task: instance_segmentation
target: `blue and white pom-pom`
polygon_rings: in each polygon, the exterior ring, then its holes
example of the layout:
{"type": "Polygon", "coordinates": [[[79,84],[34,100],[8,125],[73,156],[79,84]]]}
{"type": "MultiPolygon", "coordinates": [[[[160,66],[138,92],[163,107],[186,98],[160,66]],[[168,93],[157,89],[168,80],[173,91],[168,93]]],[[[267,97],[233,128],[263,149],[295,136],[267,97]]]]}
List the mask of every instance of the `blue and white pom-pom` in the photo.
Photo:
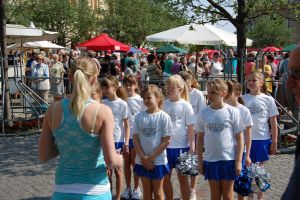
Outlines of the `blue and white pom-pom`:
{"type": "Polygon", "coordinates": [[[269,185],[268,181],[270,178],[270,174],[265,170],[264,166],[259,164],[260,163],[256,163],[254,164],[252,163],[247,169],[247,173],[248,177],[253,178],[255,181],[257,187],[263,192],[264,192],[270,188],[270,183],[269,185]]]}
{"type": "Polygon", "coordinates": [[[198,169],[198,160],[197,155],[191,155],[187,152],[183,153],[181,153],[178,158],[176,166],[176,170],[182,174],[184,175],[191,176],[196,176],[199,174],[198,169]]]}

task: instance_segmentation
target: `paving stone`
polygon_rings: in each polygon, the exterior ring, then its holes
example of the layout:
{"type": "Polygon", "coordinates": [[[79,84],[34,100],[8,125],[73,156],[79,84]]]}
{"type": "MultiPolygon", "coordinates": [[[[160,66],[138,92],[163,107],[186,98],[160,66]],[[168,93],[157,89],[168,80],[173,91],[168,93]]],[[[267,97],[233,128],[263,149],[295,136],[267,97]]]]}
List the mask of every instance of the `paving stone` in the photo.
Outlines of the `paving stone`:
{"type": "MultiPolygon", "coordinates": [[[[25,137],[16,137],[0,138],[0,200],[49,200],[53,191],[54,177],[57,164],[57,158],[45,164],[38,161],[38,150],[37,152],[39,134],[25,137]]],[[[286,187],[292,171],[294,163],[294,156],[291,152],[284,154],[279,154],[271,157],[270,161],[265,164],[267,170],[271,175],[271,188],[265,194],[265,199],[279,200],[286,187]]],[[[197,199],[201,200],[206,200],[210,199],[210,194],[208,182],[203,180],[203,176],[199,176],[196,188],[197,199]]],[[[175,169],[173,170],[172,179],[175,199],[180,199],[180,191],[175,169]]]]}

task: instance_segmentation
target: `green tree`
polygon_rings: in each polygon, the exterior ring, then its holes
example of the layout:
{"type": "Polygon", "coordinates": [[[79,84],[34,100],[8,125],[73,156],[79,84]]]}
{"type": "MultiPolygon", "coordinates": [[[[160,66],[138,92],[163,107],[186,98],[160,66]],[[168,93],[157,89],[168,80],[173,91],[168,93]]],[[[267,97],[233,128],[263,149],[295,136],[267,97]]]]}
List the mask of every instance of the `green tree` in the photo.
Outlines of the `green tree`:
{"type": "MultiPolygon", "coordinates": [[[[254,20],[261,17],[272,14],[272,13],[276,13],[286,18],[292,19],[299,16],[294,14],[300,6],[300,4],[298,3],[289,4],[289,0],[221,0],[206,0],[208,1],[200,0],[168,0],[169,5],[179,12],[187,13],[187,17],[193,22],[204,23],[211,22],[213,23],[222,20],[227,20],[234,25],[236,29],[237,39],[237,53],[238,57],[244,57],[246,50],[246,37],[247,27],[250,21],[254,20]]],[[[238,78],[241,82],[243,75],[242,70],[238,70],[238,78]]],[[[243,66],[242,60],[239,60],[239,66],[243,66]]]]}
{"type": "Polygon", "coordinates": [[[169,9],[163,3],[159,1],[143,0],[106,0],[107,8],[100,11],[103,15],[101,25],[102,23],[102,31],[107,33],[116,39],[129,44],[139,47],[144,43],[146,36],[158,32],[181,25],[183,25],[186,21],[183,17],[179,17],[169,9]]]}
{"type": "Polygon", "coordinates": [[[288,27],[286,20],[281,17],[265,17],[257,20],[254,25],[252,29],[251,27],[247,33],[247,36],[252,39],[253,39],[253,46],[261,48],[268,46],[274,46],[281,47],[286,46],[292,42],[292,29],[288,27]]]}
{"type": "Polygon", "coordinates": [[[83,0],[79,0],[76,4],[71,2],[70,0],[24,0],[22,1],[10,1],[6,4],[6,8],[8,17],[8,23],[16,23],[28,26],[31,21],[35,24],[36,27],[58,32],[57,42],[62,45],[65,45],[71,41],[75,43],[79,42],[91,37],[92,34],[97,31],[97,26],[96,26],[98,18],[96,17],[96,13],[89,7],[87,1],[83,0]]]}

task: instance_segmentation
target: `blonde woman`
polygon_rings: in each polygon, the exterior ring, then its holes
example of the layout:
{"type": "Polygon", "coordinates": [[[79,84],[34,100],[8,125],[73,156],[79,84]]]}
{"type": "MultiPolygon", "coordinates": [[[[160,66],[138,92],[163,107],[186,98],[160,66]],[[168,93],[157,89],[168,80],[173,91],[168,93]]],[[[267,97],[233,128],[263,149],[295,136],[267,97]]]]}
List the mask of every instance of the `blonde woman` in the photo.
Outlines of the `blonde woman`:
{"type": "Polygon", "coordinates": [[[54,192],[52,200],[65,199],[79,200],[83,199],[87,200],[94,199],[112,199],[111,194],[109,181],[106,172],[106,167],[110,168],[114,168],[122,166],[123,160],[121,156],[117,154],[114,148],[113,136],[114,124],[113,116],[110,108],[91,99],[92,89],[97,80],[98,69],[94,62],[91,58],[83,57],[76,58],[70,67],[69,79],[73,85],[73,91],[70,98],[65,98],[51,105],[45,115],[42,132],[39,143],[39,160],[45,162],[60,155],[59,163],[56,171],[54,192]]]}

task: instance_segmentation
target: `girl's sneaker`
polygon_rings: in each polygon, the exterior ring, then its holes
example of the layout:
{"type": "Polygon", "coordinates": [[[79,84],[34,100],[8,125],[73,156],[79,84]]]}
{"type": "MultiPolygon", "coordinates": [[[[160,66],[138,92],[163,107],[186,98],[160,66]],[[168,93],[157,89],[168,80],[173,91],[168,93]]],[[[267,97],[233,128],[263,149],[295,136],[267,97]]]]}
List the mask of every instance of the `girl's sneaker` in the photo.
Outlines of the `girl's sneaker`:
{"type": "Polygon", "coordinates": [[[141,199],[142,194],[140,188],[136,188],[138,189],[134,189],[132,192],[132,195],[131,199],[133,200],[137,200],[141,199]]]}
{"type": "Polygon", "coordinates": [[[130,188],[126,188],[121,195],[121,199],[127,199],[125,200],[130,199],[132,192],[130,188]]]}

